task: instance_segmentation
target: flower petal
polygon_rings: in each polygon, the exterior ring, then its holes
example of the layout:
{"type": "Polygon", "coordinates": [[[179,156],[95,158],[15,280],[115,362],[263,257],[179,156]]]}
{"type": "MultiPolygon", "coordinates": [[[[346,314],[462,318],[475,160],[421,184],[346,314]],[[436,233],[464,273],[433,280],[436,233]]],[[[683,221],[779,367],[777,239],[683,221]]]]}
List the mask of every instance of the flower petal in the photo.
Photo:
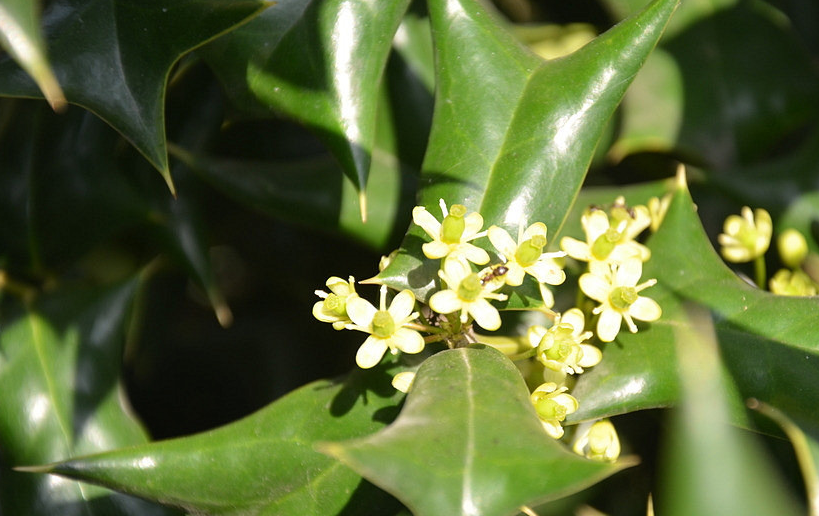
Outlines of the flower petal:
{"type": "Polygon", "coordinates": [[[636,258],[630,258],[621,263],[617,270],[615,277],[615,284],[618,286],[636,286],[642,274],[642,262],[636,258]]]}
{"type": "Polygon", "coordinates": [[[417,331],[402,327],[395,331],[392,337],[390,337],[388,344],[390,347],[394,347],[405,353],[412,354],[418,353],[424,349],[425,343],[423,338],[419,332],[417,331]]]}
{"type": "Polygon", "coordinates": [[[463,243],[458,246],[456,253],[462,256],[467,260],[478,265],[482,265],[489,262],[490,258],[487,252],[481,248],[469,243],[463,243]]]}
{"type": "Polygon", "coordinates": [[[581,222],[587,236],[587,242],[591,243],[595,241],[598,237],[606,232],[610,226],[608,215],[604,210],[595,210],[582,217],[581,222]]]}
{"type": "Polygon", "coordinates": [[[537,235],[543,236],[545,239],[547,236],[547,227],[544,223],[540,222],[536,222],[528,227],[523,233],[521,241],[524,241],[530,239],[534,236],[537,235]]]}
{"type": "Polygon", "coordinates": [[[599,318],[597,326],[597,334],[599,339],[603,342],[612,342],[619,332],[622,321],[622,316],[618,311],[611,309],[603,310],[599,318]]]}
{"type": "Polygon", "coordinates": [[[560,423],[552,420],[548,421],[541,420],[542,425],[545,430],[552,438],[556,439],[560,439],[563,435],[564,431],[560,423]]]}
{"type": "Polygon", "coordinates": [[[497,309],[486,300],[486,299],[480,298],[468,304],[468,313],[472,315],[476,323],[482,328],[491,331],[497,330],[501,325],[501,320],[497,309]]]}
{"type": "Polygon", "coordinates": [[[602,353],[599,348],[591,345],[584,344],[580,344],[582,351],[582,358],[578,361],[578,365],[585,368],[594,366],[598,364],[602,359],[602,353]]]}
{"type": "Polygon", "coordinates": [[[412,215],[414,223],[419,226],[432,238],[436,240],[440,238],[441,223],[422,206],[416,206],[413,210],[412,215]]]}
{"type": "Polygon", "coordinates": [[[431,309],[440,314],[448,314],[456,311],[462,309],[463,303],[453,290],[445,290],[434,293],[429,300],[429,305],[431,309]]]}
{"type": "Polygon", "coordinates": [[[590,247],[586,242],[582,242],[571,237],[562,237],[560,244],[561,249],[569,256],[577,260],[584,261],[591,261],[591,252],[590,247]]]}
{"type": "Polygon", "coordinates": [[[595,300],[602,303],[606,300],[611,290],[611,284],[599,276],[591,273],[585,273],[579,278],[578,283],[581,289],[586,295],[595,300]]]}
{"type": "Polygon", "coordinates": [[[585,317],[582,311],[577,308],[572,308],[561,314],[560,323],[567,323],[572,326],[573,330],[572,333],[575,337],[579,335],[583,332],[585,323],[585,317]]]}
{"type": "Polygon", "coordinates": [[[465,242],[475,237],[475,236],[481,229],[483,225],[483,218],[478,212],[472,212],[464,217],[465,224],[462,236],[461,241],[465,242]]]}
{"type": "Polygon", "coordinates": [[[392,386],[397,390],[405,393],[409,392],[410,389],[416,375],[416,373],[411,371],[405,371],[399,373],[394,376],[392,382],[392,386]]]}
{"type": "Polygon", "coordinates": [[[511,286],[518,286],[522,284],[525,276],[525,271],[517,262],[511,261],[506,264],[508,270],[505,277],[505,283],[511,286]]]}
{"type": "Polygon", "coordinates": [[[365,341],[359,348],[356,355],[356,364],[363,369],[367,369],[376,365],[380,362],[388,347],[385,339],[381,339],[371,335],[365,341]]]}
{"type": "Polygon", "coordinates": [[[346,306],[347,314],[353,323],[364,328],[369,328],[372,322],[372,320],[377,310],[369,301],[358,296],[354,296],[347,300],[346,306]]]}
{"type": "Polygon", "coordinates": [[[393,299],[388,309],[388,311],[395,321],[402,323],[410,316],[415,306],[415,296],[411,290],[406,289],[398,293],[393,299]]]}
{"type": "Polygon", "coordinates": [[[631,316],[642,321],[656,321],[662,316],[662,310],[659,304],[654,300],[650,298],[642,296],[639,296],[635,302],[631,304],[628,311],[631,316]]]}
{"type": "Polygon", "coordinates": [[[488,238],[495,248],[508,260],[513,260],[518,245],[515,242],[506,230],[497,226],[491,226],[488,230],[488,238]]]}
{"type": "Polygon", "coordinates": [[[553,285],[558,285],[563,283],[566,277],[565,273],[553,260],[546,258],[542,258],[524,270],[536,278],[539,283],[547,283],[553,285]]]}
{"type": "Polygon", "coordinates": [[[424,243],[422,246],[422,250],[424,254],[427,258],[433,259],[437,259],[442,258],[448,255],[450,251],[450,249],[448,245],[439,240],[433,240],[435,241],[424,243]]]}

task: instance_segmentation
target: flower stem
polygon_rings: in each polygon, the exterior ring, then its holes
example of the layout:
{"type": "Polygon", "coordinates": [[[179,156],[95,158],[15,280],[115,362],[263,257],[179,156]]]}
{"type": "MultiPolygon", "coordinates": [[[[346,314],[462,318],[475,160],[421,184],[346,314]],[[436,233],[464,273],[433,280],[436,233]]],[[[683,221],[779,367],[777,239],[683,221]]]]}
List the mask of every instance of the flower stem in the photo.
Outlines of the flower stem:
{"type": "Polygon", "coordinates": [[[760,289],[765,289],[766,281],[766,266],[765,262],[764,255],[759,255],[754,261],[755,281],[757,285],[760,289]]]}
{"type": "Polygon", "coordinates": [[[509,359],[513,361],[518,361],[530,358],[535,356],[538,348],[533,348],[523,352],[508,356],[509,359]]]}

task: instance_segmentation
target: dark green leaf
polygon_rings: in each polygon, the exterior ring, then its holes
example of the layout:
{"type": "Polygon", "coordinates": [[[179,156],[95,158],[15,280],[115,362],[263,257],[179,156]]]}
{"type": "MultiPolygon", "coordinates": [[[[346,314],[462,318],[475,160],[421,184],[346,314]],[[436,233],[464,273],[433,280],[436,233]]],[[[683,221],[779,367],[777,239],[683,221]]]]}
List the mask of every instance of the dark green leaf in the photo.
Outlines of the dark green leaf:
{"type": "MultiPolygon", "coordinates": [[[[43,22],[48,28],[46,35],[55,72],[69,102],[80,105],[95,113],[124,135],[162,174],[172,191],[173,187],[168,167],[163,109],[167,77],[172,66],[182,55],[240,24],[269,4],[260,0],[192,0],[170,4],[159,0],[60,0],[51,2],[43,17],[43,22]]],[[[0,58],[0,94],[9,96],[40,97],[40,91],[24,71],[20,70],[10,58],[0,58]]]]}
{"type": "MultiPolygon", "coordinates": [[[[438,0],[429,4],[436,54],[437,93],[433,125],[422,178],[421,204],[437,216],[440,197],[450,204],[461,203],[483,215],[487,226],[494,223],[516,232],[519,224],[543,221],[553,232],[559,229],[579,189],[603,129],[629,83],[655,45],[676,6],[675,0],[656,0],[636,17],[629,19],[569,56],[545,62],[524,48],[473,0],[448,1],[438,0]]],[[[425,267],[420,247],[427,235],[413,226],[402,246],[402,252],[379,277],[394,288],[412,288],[421,300],[428,297],[437,266],[425,267]]]]}
{"type": "Polygon", "coordinates": [[[139,515],[168,513],[141,501],[73,482],[6,470],[10,467],[38,464],[76,455],[145,442],[147,437],[124,401],[119,374],[126,327],[138,282],[136,278],[109,289],[98,291],[65,290],[46,297],[29,308],[17,307],[3,318],[0,339],[0,391],[4,392],[0,420],[0,442],[4,471],[0,486],[0,511],[9,514],[45,515],[62,514],[139,515]]]}
{"type": "Polygon", "coordinates": [[[398,504],[337,461],[312,450],[316,441],[351,438],[374,432],[394,418],[402,395],[390,386],[392,372],[382,365],[371,370],[355,372],[346,382],[318,381],[301,388],[246,418],[221,428],[198,435],[123,449],[46,466],[40,470],[100,484],[199,514],[226,515],[264,514],[325,516],[347,511],[351,514],[394,514],[398,504]]]}
{"type": "Polygon", "coordinates": [[[487,516],[515,515],[522,505],[558,498],[579,490],[634,463],[626,458],[614,465],[590,461],[575,455],[545,433],[529,400],[529,391],[515,366],[499,352],[489,347],[472,349],[464,348],[438,353],[424,362],[418,372],[405,405],[397,420],[387,428],[371,436],[339,443],[325,443],[322,449],[397,497],[418,516],[435,516],[443,514],[479,514],[487,516]]]}
{"type": "Polygon", "coordinates": [[[377,108],[381,79],[391,47],[391,42],[409,1],[339,0],[319,1],[283,0],[251,23],[207,47],[204,54],[234,99],[252,109],[274,110],[285,113],[311,128],[333,152],[347,175],[360,192],[362,218],[366,219],[365,190],[373,156],[377,108]]]}
{"type": "Polygon", "coordinates": [[[703,308],[694,308],[693,304],[688,306],[683,316],[688,322],[675,328],[675,338],[680,367],[683,390],[681,406],[673,414],[671,430],[666,443],[665,479],[659,498],[662,514],[686,516],[694,514],[706,516],[712,515],[739,514],[769,515],[802,514],[798,506],[784,487],[773,466],[765,455],[760,443],[754,441],[751,433],[739,430],[729,425],[729,394],[723,389],[719,351],[710,314],[703,308]]]}

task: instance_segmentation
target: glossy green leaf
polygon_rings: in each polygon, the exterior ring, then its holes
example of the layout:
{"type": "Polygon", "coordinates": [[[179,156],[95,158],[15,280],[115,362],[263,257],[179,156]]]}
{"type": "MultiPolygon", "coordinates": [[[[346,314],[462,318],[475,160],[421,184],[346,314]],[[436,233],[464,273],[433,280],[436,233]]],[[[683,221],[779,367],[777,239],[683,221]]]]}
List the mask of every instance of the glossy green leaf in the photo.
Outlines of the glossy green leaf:
{"type": "MultiPolygon", "coordinates": [[[[165,139],[164,102],[167,78],[171,68],[182,55],[249,19],[269,4],[261,0],[234,0],[230,1],[192,0],[170,4],[157,0],[134,2],[126,0],[60,0],[51,3],[43,15],[54,70],[69,102],[80,105],[95,113],[120,132],[160,171],[170,188],[174,190],[169,171],[165,139]]],[[[20,70],[10,58],[0,58],[0,95],[39,98],[40,91],[24,71],[20,70]]]]}
{"type": "Polygon", "coordinates": [[[662,514],[686,516],[694,514],[700,515],[751,514],[763,516],[795,515],[803,513],[786,490],[774,467],[765,455],[760,442],[755,442],[751,433],[737,429],[729,425],[728,393],[722,387],[720,357],[716,337],[709,312],[702,308],[695,309],[692,305],[686,311],[687,324],[676,327],[675,338],[681,373],[683,392],[681,405],[673,414],[671,428],[666,443],[664,479],[657,497],[662,514]]]}
{"type": "Polygon", "coordinates": [[[145,442],[147,438],[123,397],[123,388],[119,375],[122,353],[132,301],[140,280],[136,278],[104,290],[65,289],[41,299],[27,309],[6,303],[0,336],[0,391],[4,392],[0,413],[0,445],[4,472],[0,484],[0,511],[6,514],[46,515],[61,514],[139,515],[168,513],[145,502],[74,482],[7,470],[11,467],[39,464],[68,457],[145,442]]]}
{"type": "Polygon", "coordinates": [[[3,222],[0,226],[0,232],[8,267],[25,270],[39,274],[45,269],[60,269],[67,266],[107,239],[127,228],[135,227],[150,218],[151,207],[137,176],[119,169],[115,149],[120,136],[91,114],[74,106],[62,115],[54,115],[43,104],[27,101],[12,101],[5,111],[13,128],[0,143],[0,194],[3,200],[0,205],[3,222]]]}
{"type": "Polygon", "coordinates": [[[47,59],[45,46],[39,25],[39,2],[32,0],[1,0],[0,5],[0,44],[34,80],[53,109],[58,111],[64,109],[66,101],[47,59]]]}
{"type": "Polygon", "coordinates": [[[199,514],[224,515],[305,515],[326,516],[347,511],[351,514],[395,514],[397,503],[337,461],[313,450],[313,444],[318,441],[356,437],[376,431],[394,418],[402,395],[390,386],[392,371],[381,365],[371,370],[355,372],[345,382],[319,381],[300,388],[248,417],[218,429],[192,436],[148,444],[76,459],[39,468],[45,471],[100,484],[199,514]]]}
{"type": "MultiPolygon", "coordinates": [[[[711,246],[703,230],[687,189],[677,191],[661,228],[648,241],[653,256],[644,269],[643,278],[657,278],[658,284],[644,293],[659,302],[665,312],[660,320],[650,324],[641,323],[639,332],[633,335],[622,331],[615,342],[605,346],[603,361],[582,376],[573,392],[581,402],[581,407],[571,418],[578,420],[673,404],[677,398],[677,387],[673,328],[685,324],[684,314],[680,311],[681,301],[692,301],[709,308],[714,314],[719,344],[725,360],[725,369],[743,397],[756,397],[777,407],[802,424],[814,429],[818,423],[812,401],[819,398],[819,385],[817,381],[819,346],[812,337],[810,330],[819,314],[819,300],[812,298],[795,298],[775,296],[748,285],[729,269],[711,246]],[[758,363],[765,363],[764,371],[759,369],[758,363]]],[[[746,419],[735,410],[734,421],[746,419]]]]}
{"type": "Polygon", "coordinates": [[[529,400],[529,391],[515,366],[496,350],[487,347],[451,350],[436,354],[423,363],[418,372],[401,414],[392,425],[373,435],[349,441],[324,444],[321,449],[349,466],[402,501],[417,516],[448,514],[477,514],[495,516],[516,514],[522,505],[558,498],[580,490],[633,463],[629,458],[614,465],[590,461],[575,455],[545,433],[529,400]]]}
{"type": "MultiPolygon", "coordinates": [[[[567,57],[545,62],[525,48],[499,26],[497,21],[472,0],[436,0],[429,5],[436,55],[436,103],[429,146],[424,164],[420,204],[438,216],[438,200],[443,197],[449,204],[460,203],[483,214],[486,225],[496,224],[516,232],[519,224],[543,221],[553,232],[559,229],[579,189],[603,129],[629,83],[661,35],[676,6],[675,0],[657,0],[641,12],[567,57]]],[[[420,228],[413,226],[402,246],[402,252],[380,278],[394,288],[412,288],[420,299],[428,298],[438,265],[424,260],[419,247],[427,237],[420,228]]]]}
{"type": "MultiPolygon", "coordinates": [[[[819,112],[819,74],[805,46],[783,15],[766,2],[739,2],[732,0],[684,2],[671,24],[658,52],[650,58],[624,102],[622,133],[613,150],[614,157],[621,158],[633,152],[656,151],[673,151],[687,156],[689,160],[720,169],[749,163],[779,152],[806,125],[813,124],[819,112]]],[[[642,2],[609,0],[621,13],[630,13],[640,8],[642,2]]]]}
{"type": "MultiPolygon", "coordinates": [[[[375,134],[378,92],[394,34],[410,0],[401,0],[384,3],[372,0],[341,0],[319,1],[283,0],[245,27],[207,47],[204,55],[231,94],[239,103],[285,113],[311,128],[333,152],[347,175],[358,190],[364,193],[371,164],[375,134]]],[[[366,205],[361,205],[362,218],[366,219],[366,205]]]]}

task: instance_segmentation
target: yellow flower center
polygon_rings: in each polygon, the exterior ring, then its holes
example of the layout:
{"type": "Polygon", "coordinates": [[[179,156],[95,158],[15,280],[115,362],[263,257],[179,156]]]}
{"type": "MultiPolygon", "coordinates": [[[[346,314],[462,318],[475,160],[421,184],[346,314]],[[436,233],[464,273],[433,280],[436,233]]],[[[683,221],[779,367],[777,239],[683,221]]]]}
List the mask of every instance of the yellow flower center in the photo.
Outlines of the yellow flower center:
{"type": "Polygon", "coordinates": [[[346,315],[346,305],[345,298],[339,296],[331,292],[324,301],[323,306],[324,310],[336,316],[342,317],[346,315]]]}
{"type": "Polygon", "coordinates": [[[609,296],[609,301],[614,308],[620,311],[625,311],[637,300],[639,295],[635,287],[617,287],[612,290],[609,296]]]}
{"type": "Polygon", "coordinates": [[[441,238],[444,243],[451,244],[455,244],[460,243],[463,232],[465,228],[465,222],[464,217],[467,211],[465,205],[456,204],[450,207],[449,214],[444,219],[442,223],[441,238]]]}
{"type": "Polygon", "coordinates": [[[393,335],[396,329],[394,320],[391,314],[386,310],[379,310],[374,314],[372,322],[372,334],[377,337],[382,338],[387,338],[393,335]]]}
{"type": "Polygon", "coordinates": [[[599,260],[603,260],[607,258],[619,242],[622,236],[620,232],[613,228],[609,228],[606,232],[601,235],[592,243],[591,250],[593,256],[599,260]]]}
{"type": "Polygon", "coordinates": [[[482,288],[481,282],[478,274],[472,273],[461,281],[458,287],[457,293],[459,298],[464,301],[471,302],[479,298],[482,288]]]}
{"type": "Polygon", "coordinates": [[[534,405],[537,412],[541,419],[563,421],[567,414],[566,408],[562,405],[550,398],[543,397],[537,400],[534,405]]]}
{"type": "Polygon", "coordinates": [[[563,362],[571,355],[576,345],[574,338],[572,334],[573,328],[570,324],[562,323],[554,330],[554,343],[546,352],[546,358],[553,360],[563,362]]]}
{"type": "Polygon", "coordinates": [[[536,235],[525,241],[518,246],[515,255],[515,260],[523,267],[527,267],[533,265],[540,257],[547,242],[546,238],[542,235],[536,235]]]}

